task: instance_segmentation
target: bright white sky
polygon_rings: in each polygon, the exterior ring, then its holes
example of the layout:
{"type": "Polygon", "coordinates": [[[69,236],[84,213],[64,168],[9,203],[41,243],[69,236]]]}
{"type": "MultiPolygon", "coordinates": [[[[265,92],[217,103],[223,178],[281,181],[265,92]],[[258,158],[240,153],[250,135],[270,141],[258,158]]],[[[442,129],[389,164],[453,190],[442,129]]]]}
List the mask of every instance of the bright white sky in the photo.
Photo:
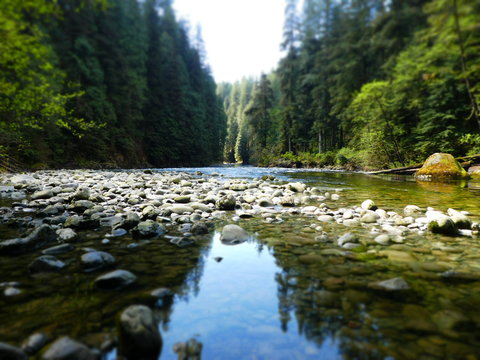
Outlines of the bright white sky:
{"type": "Polygon", "coordinates": [[[258,76],[263,72],[267,73],[276,67],[281,56],[280,45],[282,40],[285,0],[174,0],[173,5],[179,19],[187,19],[194,30],[198,23],[201,27],[207,55],[207,61],[217,82],[234,82],[245,76],[258,76]]]}

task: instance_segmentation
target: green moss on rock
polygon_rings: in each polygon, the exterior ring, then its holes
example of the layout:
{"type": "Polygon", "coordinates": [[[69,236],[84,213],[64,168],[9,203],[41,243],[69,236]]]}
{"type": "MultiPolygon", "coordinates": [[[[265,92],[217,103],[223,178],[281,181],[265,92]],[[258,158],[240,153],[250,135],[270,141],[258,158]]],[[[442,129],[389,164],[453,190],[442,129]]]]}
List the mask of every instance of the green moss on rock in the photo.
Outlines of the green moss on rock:
{"type": "Polygon", "coordinates": [[[416,178],[420,180],[441,179],[460,179],[467,178],[470,176],[455,159],[452,155],[444,153],[436,153],[427,158],[427,159],[420,170],[416,174],[416,178]]]}

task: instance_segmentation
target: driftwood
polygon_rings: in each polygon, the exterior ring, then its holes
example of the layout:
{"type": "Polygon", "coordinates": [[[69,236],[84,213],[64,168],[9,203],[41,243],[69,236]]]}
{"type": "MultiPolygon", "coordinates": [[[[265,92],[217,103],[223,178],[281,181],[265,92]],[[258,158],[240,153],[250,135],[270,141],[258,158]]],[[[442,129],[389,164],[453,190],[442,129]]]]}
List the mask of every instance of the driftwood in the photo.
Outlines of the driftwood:
{"type": "Polygon", "coordinates": [[[19,162],[7,155],[0,155],[0,171],[3,170],[8,172],[15,173],[24,171],[23,167],[19,162]]]}
{"type": "MultiPolygon", "coordinates": [[[[420,169],[424,165],[423,164],[416,164],[411,166],[398,168],[367,172],[367,174],[375,175],[380,174],[398,174],[402,175],[409,174],[413,174],[420,169]]],[[[480,153],[475,155],[455,158],[455,160],[459,161],[461,166],[467,170],[474,162],[480,161],[480,153]]]]}

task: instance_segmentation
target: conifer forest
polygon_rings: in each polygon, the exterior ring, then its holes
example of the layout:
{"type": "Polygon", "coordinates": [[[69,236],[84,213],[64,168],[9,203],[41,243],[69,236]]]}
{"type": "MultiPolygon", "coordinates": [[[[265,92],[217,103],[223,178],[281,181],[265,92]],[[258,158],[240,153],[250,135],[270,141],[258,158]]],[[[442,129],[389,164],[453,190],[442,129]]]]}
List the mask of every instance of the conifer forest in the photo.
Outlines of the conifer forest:
{"type": "Polygon", "coordinates": [[[458,156],[480,153],[480,2],[473,0],[306,0],[286,0],[282,58],[274,71],[232,83],[216,83],[206,60],[204,45],[200,35],[194,36],[188,23],[177,19],[170,0],[31,0],[27,1],[3,0],[0,4],[0,25],[3,36],[0,46],[0,153],[12,157],[33,168],[58,167],[155,167],[216,164],[221,162],[268,165],[333,166],[357,168],[381,168],[406,165],[420,161],[433,152],[447,152],[458,156]]]}

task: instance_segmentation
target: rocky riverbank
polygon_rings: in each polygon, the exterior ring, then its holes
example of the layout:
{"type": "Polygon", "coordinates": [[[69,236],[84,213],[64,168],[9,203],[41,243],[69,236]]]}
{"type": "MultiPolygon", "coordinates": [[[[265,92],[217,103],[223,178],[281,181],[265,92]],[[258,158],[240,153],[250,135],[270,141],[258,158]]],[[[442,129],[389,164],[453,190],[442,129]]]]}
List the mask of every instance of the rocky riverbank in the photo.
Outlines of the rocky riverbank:
{"type": "MultiPolygon", "coordinates": [[[[13,275],[0,284],[4,299],[12,302],[25,296],[51,274],[87,274],[79,286],[86,280],[93,291],[117,293],[129,289],[142,282],[142,274],[122,264],[140,248],[153,247],[158,241],[168,245],[171,258],[183,257],[187,250],[200,247],[216,228],[222,231],[221,240],[229,244],[241,243],[256,236],[244,230],[249,220],[272,226],[301,219],[300,235],[270,238],[258,236],[259,241],[273,247],[279,244],[300,247],[319,246],[312,251],[298,254],[299,262],[306,265],[316,264],[326,257],[339,257],[353,262],[383,261],[410,266],[410,270],[421,276],[452,281],[480,281],[477,271],[478,247],[466,256],[458,256],[478,237],[479,225],[460,209],[424,209],[406,203],[402,213],[379,209],[371,199],[354,206],[341,206],[342,190],[328,193],[299,182],[282,183],[270,176],[253,180],[227,179],[217,174],[209,176],[199,173],[140,171],[45,171],[21,175],[1,174],[0,199],[6,206],[0,207],[0,223],[6,234],[0,242],[0,256],[18,259],[19,263],[29,261],[26,268],[18,269],[17,273],[28,273],[34,284],[26,286],[13,275]],[[114,255],[109,253],[108,246],[121,243],[121,251],[114,255]]],[[[143,358],[157,358],[161,350],[161,336],[155,330],[155,312],[143,303],[165,303],[173,295],[170,289],[163,287],[147,291],[150,300],[135,304],[135,298],[127,299],[128,306],[112,309],[120,318],[118,330],[95,348],[83,344],[55,331],[56,339],[44,329],[28,337],[23,344],[0,344],[0,358],[23,359],[30,355],[48,359],[94,359],[117,344],[121,355],[133,360],[132,354],[142,353],[143,358]],[[150,324],[139,335],[137,323],[150,324]],[[147,343],[137,341],[139,336],[150,339],[147,343]]],[[[411,286],[402,277],[394,276],[367,283],[369,288],[388,292],[405,291],[411,286]]],[[[200,258],[200,253],[193,253],[192,258],[200,258]]]]}

